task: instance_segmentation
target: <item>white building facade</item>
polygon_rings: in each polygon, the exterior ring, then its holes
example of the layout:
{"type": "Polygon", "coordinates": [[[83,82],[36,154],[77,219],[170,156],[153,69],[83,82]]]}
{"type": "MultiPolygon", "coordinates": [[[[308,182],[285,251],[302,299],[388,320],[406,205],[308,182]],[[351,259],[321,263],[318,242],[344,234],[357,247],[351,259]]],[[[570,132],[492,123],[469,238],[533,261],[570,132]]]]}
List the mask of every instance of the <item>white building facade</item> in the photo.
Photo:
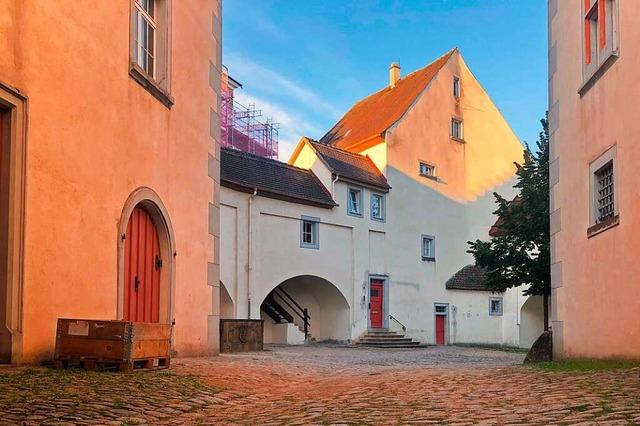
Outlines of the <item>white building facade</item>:
{"type": "Polygon", "coordinates": [[[456,49],[426,67],[400,79],[398,66],[392,65],[389,86],[356,104],[319,142],[303,137],[288,164],[226,149],[221,152],[221,318],[264,318],[266,343],[304,343],[304,309],[308,315],[307,331],[311,339],[349,342],[372,330],[395,330],[425,344],[489,344],[529,347],[542,331],[542,300],[524,297],[520,288],[496,295],[481,288],[482,274],[473,264],[473,257],[467,252],[469,240],[487,239],[489,229],[495,221],[493,190],[508,198],[514,196],[515,161],[521,161],[523,147],[470,71],[456,49]]]}

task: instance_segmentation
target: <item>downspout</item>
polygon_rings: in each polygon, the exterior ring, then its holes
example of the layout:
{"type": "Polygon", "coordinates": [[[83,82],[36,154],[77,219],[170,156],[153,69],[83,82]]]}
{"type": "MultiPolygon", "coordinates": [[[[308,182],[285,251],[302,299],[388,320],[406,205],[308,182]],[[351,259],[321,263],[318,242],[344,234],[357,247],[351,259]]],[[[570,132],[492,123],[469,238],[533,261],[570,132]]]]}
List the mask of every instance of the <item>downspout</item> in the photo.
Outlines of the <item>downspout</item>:
{"type": "Polygon", "coordinates": [[[335,201],[334,190],[335,192],[335,184],[339,178],[339,173],[336,173],[335,177],[336,178],[332,180],[331,187],[331,195],[333,200],[335,201]]]}
{"type": "Polygon", "coordinates": [[[254,189],[253,194],[249,196],[248,203],[248,215],[247,213],[248,221],[248,232],[247,236],[248,250],[247,278],[247,305],[248,309],[247,318],[251,320],[251,285],[252,281],[251,277],[252,273],[252,252],[251,223],[252,201],[256,197],[258,189],[255,186],[254,189]]]}

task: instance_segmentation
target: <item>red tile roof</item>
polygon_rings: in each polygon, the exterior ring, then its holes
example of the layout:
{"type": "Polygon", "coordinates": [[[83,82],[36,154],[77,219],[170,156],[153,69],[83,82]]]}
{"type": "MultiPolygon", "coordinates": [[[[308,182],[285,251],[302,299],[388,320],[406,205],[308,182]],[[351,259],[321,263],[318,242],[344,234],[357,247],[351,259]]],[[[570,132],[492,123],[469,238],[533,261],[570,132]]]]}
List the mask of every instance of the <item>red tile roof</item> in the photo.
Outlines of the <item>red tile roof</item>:
{"type": "Polygon", "coordinates": [[[448,60],[457,51],[457,47],[427,66],[410,74],[399,80],[394,88],[388,86],[364,99],[357,102],[326,135],[321,138],[320,142],[336,146],[347,150],[361,143],[371,141],[371,146],[383,141],[383,135],[385,131],[400,119],[448,60]]]}

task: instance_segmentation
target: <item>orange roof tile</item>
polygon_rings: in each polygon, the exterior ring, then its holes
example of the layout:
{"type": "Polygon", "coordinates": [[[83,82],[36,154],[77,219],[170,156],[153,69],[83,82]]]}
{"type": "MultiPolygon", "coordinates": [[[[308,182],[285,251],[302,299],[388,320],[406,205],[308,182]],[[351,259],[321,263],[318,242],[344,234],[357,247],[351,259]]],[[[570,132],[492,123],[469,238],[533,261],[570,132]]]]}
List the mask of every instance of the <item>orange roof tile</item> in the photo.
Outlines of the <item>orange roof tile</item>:
{"type": "Polygon", "coordinates": [[[356,103],[327,134],[322,137],[319,142],[334,145],[343,149],[349,149],[361,143],[372,140],[371,146],[383,141],[383,133],[390,127],[399,120],[457,49],[457,47],[427,66],[410,74],[399,80],[394,88],[388,86],[383,89],[356,103]]]}

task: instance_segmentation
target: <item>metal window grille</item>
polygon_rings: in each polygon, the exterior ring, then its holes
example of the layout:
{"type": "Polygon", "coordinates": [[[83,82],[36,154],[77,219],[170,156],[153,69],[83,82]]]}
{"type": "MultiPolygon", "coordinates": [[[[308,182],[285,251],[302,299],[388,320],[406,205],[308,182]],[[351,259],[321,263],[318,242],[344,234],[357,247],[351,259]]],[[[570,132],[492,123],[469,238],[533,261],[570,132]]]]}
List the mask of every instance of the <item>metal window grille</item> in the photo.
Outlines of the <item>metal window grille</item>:
{"type": "Polygon", "coordinates": [[[156,30],[155,11],[156,11],[155,0],[136,0],[134,14],[134,60],[140,67],[152,77],[155,77],[156,30]]]}
{"type": "Polygon", "coordinates": [[[597,200],[598,222],[604,221],[614,216],[615,212],[614,205],[614,179],[613,162],[610,162],[596,172],[597,186],[597,200]]]}

